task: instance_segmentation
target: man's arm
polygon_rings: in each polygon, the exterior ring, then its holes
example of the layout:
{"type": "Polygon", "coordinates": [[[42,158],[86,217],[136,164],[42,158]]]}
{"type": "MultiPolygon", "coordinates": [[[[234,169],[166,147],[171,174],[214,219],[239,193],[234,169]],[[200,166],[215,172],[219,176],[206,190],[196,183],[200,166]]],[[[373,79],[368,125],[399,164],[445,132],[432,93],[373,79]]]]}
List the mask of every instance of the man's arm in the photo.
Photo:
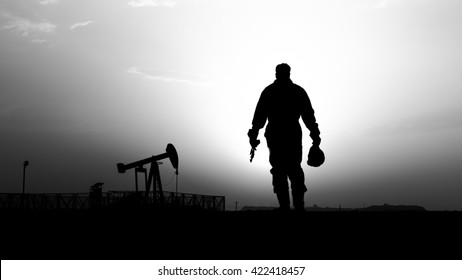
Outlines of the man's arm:
{"type": "Polygon", "coordinates": [[[259,130],[265,126],[268,117],[267,112],[266,98],[265,89],[261,95],[256,107],[254,115],[252,122],[252,127],[247,134],[249,138],[249,142],[252,148],[250,154],[251,156],[250,161],[252,162],[256,148],[260,144],[260,140],[256,139],[258,138],[259,130]]]}
{"type": "Polygon", "coordinates": [[[302,119],[306,126],[310,131],[310,136],[313,140],[312,144],[315,146],[319,146],[321,141],[320,135],[320,131],[318,127],[312,106],[311,102],[306,92],[303,89],[302,96],[302,110],[301,115],[302,119]]]}
{"type": "Polygon", "coordinates": [[[267,94],[267,89],[265,89],[262,93],[257,104],[252,122],[252,129],[254,129],[257,131],[265,126],[268,116],[267,94]]]}
{"type": "Polygon", "coordinates": [[[252,146],[253,147],[256,142],[258,135],[260,129],[264,127],[268,118],[268,110],[266,88],[262,93],[257,104],[252,122],[252,127],[248,132],[249,139],[252,146]]]}

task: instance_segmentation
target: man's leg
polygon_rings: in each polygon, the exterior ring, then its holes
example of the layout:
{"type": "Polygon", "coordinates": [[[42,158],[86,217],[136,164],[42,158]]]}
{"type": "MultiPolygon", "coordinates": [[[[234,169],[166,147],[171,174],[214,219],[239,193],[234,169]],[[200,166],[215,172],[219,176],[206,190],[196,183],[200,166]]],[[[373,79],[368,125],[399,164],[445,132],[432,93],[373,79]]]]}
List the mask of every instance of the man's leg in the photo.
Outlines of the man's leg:
{"type": "Polygon", "coordinates": [[[290,205],[289,188],[286,173],[282,170],[276,167],[271,168],[271,173],[273,176],[273,190],[277,197],[280,206],[280,210],[286,211],[290,210],[290,205]]]}
{"type": "Polygon", "coordinates": [[[288,180],[287,169],[286,163],[284,145],[280,144],[280,139],[272,137],[274,138],[267,138],[267,142],[269,150],[269,160],[272,167],[271,171],[272,177],[273,191],[276,195],[280,206],[280,210],[286,211],[290,211],[290,200],[288,180]]]}
{"type": "Polygon", "coordinates": [[[288,176],[291,182],[292,196],[293,206],[296,211],[304,211],[304,196],[307,189],[305,185],[305,179],[303,169],[301,168],[302,154],[302,148],[301,141],[294,140],[294,144],[290,146],[292,147],[287,151],[288,161],[288,176]]]}

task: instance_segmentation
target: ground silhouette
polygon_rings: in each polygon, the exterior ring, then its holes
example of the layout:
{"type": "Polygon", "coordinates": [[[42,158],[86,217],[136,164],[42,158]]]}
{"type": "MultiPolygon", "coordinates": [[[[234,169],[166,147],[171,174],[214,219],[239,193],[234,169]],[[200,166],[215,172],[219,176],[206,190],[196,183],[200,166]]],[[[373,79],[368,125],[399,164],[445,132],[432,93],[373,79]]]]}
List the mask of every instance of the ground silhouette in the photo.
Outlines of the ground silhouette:
{"type": "Polygon", "coordinates": [[[434,212],[430,211],[414,212],[339,211],[297,212],[281,213],[277,211],[241,211],[225,212],[198,210],[136,209],[132,210],[119,208],[75,211],[0,211],[3,244],[0,253],[2,259],[445,259],[460,258],[461,245],[459,240],[462,232],[459,226],[461,216],[460,212],[434,212]]]}

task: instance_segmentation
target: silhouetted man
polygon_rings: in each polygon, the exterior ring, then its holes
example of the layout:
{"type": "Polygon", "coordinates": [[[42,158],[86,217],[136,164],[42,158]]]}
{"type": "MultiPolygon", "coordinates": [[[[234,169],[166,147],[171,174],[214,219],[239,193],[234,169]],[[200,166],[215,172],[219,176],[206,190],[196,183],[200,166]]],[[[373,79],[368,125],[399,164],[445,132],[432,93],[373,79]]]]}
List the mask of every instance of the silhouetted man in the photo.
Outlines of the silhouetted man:
{"type": "Polygon", "coordinates": [[[300,211],[304,211],[304,194],[307,190],[304,181],[304,173],[301,167],[302,153],[302,132],[299,120],[300,116],[310,132],[310,136],[313,140],[312,145],[319,147],[321,141],[318,127],[310,100],[305,90],[301,87],[293,83],[290,78],[290,65],[283,63],[276,66],[276,80],[264,89],[257,104],[251,128],[248,132],[250,143],[254,150],[259,143],[259,140],[257,140],[259,129],[263,128],[268,120],[265,135],[270,154],[269,160],[272,167],[271,172],[273,179],[273,190],[277,197],[280,206],[280,210],[285,211],[290,210],[290,202],[288,181],[287,178],[291,180],[291,188],[293,205],[295,210],[300,211]]]}

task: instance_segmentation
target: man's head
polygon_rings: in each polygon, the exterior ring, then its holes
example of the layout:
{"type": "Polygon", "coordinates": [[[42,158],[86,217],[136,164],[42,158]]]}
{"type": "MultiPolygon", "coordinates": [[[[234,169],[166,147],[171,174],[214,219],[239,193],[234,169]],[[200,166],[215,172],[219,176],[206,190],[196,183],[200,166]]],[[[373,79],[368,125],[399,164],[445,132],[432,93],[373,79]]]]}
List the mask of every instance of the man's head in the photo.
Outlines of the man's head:
{"type": "Polygon", "coordinates": [[[291,69],[289,65],[285,63],[283,63],[276,66],[276,78],[279,79],[289,79],[290,77],[290,71],[291,69]]]}

